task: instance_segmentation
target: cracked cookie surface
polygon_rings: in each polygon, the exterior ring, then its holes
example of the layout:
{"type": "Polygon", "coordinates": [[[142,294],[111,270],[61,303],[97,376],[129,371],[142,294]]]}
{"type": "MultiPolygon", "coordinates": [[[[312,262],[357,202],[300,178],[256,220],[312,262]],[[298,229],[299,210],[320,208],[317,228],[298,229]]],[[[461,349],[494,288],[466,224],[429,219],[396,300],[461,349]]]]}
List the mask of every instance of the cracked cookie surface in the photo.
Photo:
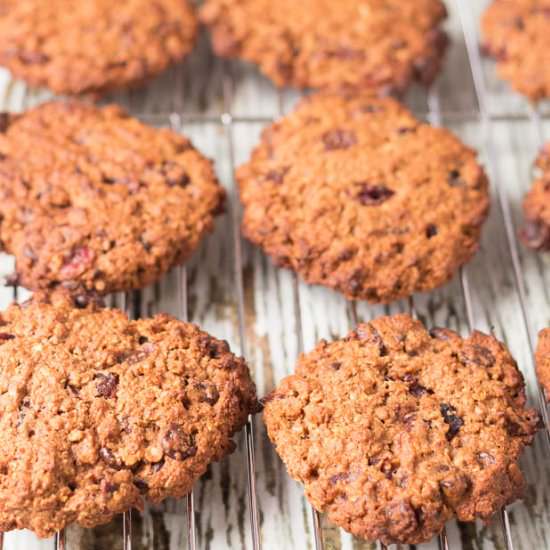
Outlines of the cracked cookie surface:
{"type": "Polygon", "coordinates": [[[90,93],[96,95],[108,91],[136,85],[160,73],[169,65],[182,59],[193,48],[197,32],[196,16],[187,0],[126,0],[120,3],[109,0],[78,1],[70,0],[5,0],[0,3],[0,64],[8,68],[16,77],[24,79],[33,86],[45,86],[59,94],[75,94],[90,93]]]}
{"type": "Polygon", "coordinates": [[[306,495],[316,509],[328,515],[329,520],[360,537],[390,543],[416,544],[427,540],[440,532],[447,520],[457,518],[462,521],[487,520],[503,506],[519,498],[524,487],[524,478],[518,466],[518,459],[524,447],[531,443],[539,424],[539,414],[534,410],[525,408],[524,382],[515,362],[503,345],[492,337],[476,332],[464,339],[449,329],[433,329],[429,332],[418,322],[405,315],[395,315],[360,325],[344,339],[328,343],[323,341],[311,352],[301,356],[294,375],[285,378],[275,390],[264,399],[264,419],[271,439],[293,478],[304,484],[306,495]]]}
{"type": "Polygon", "coordinates": [[[226,342],[215,339],[194,326],[162,314],[150,319],[131,321],[121,312],[78,300],[78,308],[64,292],[49,296],[39,295],[23,305],[13,305],[0,316],[0,531],[29,528],[43,538],[73,522],[89,527],[108,522],[113,516],[133,507],[142,508],[144,500],[155,502],[187,494],[212,461],[220,460],[234,449],[233,434],[242,428],[248,415],[257,411],[255,389],[244,360],[233,355],[226,342]]]}
{"type": "Polygon", "coordinates": [[[200,19],[210,27],[214,51],[220,56],[237,57],[258,64],[262,72],[280,86],[290,85],[301,88],[346,88],[371,89],[381,93],[402,92],[415,80],[429,85],[439,71],[448,40],[439,26],[446,16],[444,4],[439,0],[303,0],[297,2],[292,0],[207,0],[200,13],[200,19]]]}
{"type": "Polygon", "coordinates": [[[150,127],[131,117],[116,106],[98,107],[74,101],[59,101],[44,104],[20,115],[3,115],[0,136],[0,247],[16,257],[17,283],[32,289],[42,289],[60,285],[105,293],[140,288],[157,280],[172,267],[185,261],[197,247],[204,235],[212,230],[214,217],[223,209],[224,192],[218,183],[211,163],[196,150],[187,138],[169,130],[150,127]]]}
{"type": "Polygon", "coordinates": [[[266,129],[249,162],[238,169],[237,178],[244,207],[243,230],[246,237],[264,249],[279,266],[293,268],[308,283],[325,285],[341,292],[350,299],[364,299],[374,302],[388,302],[443,285],[477,251],[482,226],[489,209],[488,182],[474,152],[446,130],[432,127],[417,120],[408,110],[392,99],[379,99],[366,95],[351,96],[319,94],[304,99],[294,112],[266,129]]]}
{"type": "Polygon", "coordinates": [[[547,61],[547,51],[550,46],[550,0],[494,0],[484,14],[482,20],[483,44],[485,52],[496,59],[498,72],[503,79],[510,82],[513,88],[534,101],[550,97],[550,72],[547,61]]]}

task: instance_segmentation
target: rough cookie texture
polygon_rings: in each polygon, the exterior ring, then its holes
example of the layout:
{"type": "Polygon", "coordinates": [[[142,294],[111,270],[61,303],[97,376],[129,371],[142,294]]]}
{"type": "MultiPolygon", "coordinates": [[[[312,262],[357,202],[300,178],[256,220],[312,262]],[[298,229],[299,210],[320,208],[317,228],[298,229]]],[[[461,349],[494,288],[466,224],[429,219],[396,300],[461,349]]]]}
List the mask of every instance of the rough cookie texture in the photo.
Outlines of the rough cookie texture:
{"type": "Polygon", "coordinates": [[[104,293],[142,287],[156,280],[174,265],[181,263],[194,251],[204,234],[212,229],[214,216],[222,209],[224,194],[216,179],[211,163],[195,150],[188,139],[169,130],[149,127],[126,115],[120,108],[113,106],[101,108],[73,101],[47,103],[20,116],[2,116],[0,137],[0,248],[16,256],[18,283],[33,289],[63,285],[70,288],[79,287],[104,293]]]}
{"type": "Polygon", "coordinates": [[[494,0],[482,17],[483,44],[485,52],[497,60],[499,74],[504,79],[510,82],[514,89],[533,100],[539,100],[550,96],[550,72],[547,61],[547,52],[550,47],[550,0],[494,0]]]}
{"type": "Polygon", "coordinates": [[[306,98],[295,111],[266,130],[249,163],[241,167],[237,173],[244,210],[243,232],[251,241],[261,246],[280,266],[293,268],[309,283],[321,284],[337,289],[351,299],[364,299],[374,302],[387,302],[444,284],[477,251],[481,228],[489,208],[488,184],[484,172],[476,160],[476,154],[446,130],[432,127],[415,119],[409,111],[392,99],[377,99],[364,95],[346,96],[322,94],[306,98]]]}
{"type": "Polygon", "coordinates": [[[3,0],[0,4],[0,65],[4,65],[16,76],[35,86],[45,86],[60,94],[102,93],[111,90],[136,85],[161,72],[170,64],[180,60],[193,48],[197,32],[196,16],[187,0],[125,0],[121,2],[110,0],[77,1],[71,0],[3,0]]]}
{"type": "Polygon", "coordinates": [[[538,337],[538,344],[536,352],[536,365],[537,375],[540,382],[546,393],[546,397],[550,400],[550,329],[547,328],[540,331],[538,337]]]}
{"type": "Polygon", "coordinates": [[[244,361],[230,353],[227,343],[213,338],[193,325],[163,315],[131,322],[121,311],[104,309],[79,299],[76,307],[66,294],[49,296],[40,295],[21,306],[13,304],[0,318],[0,531],[29,528],[44,538],[73,521],[87,527],[107,522],[116,514],[133,507],[141,508],[145,499],[155,502],[187,494],[211,461],[219,460],[235,448],[231,436],[243,427],[248,414],[257,410],[254,386],[244,361]]]}
{"type": "Polygon", "coordinates": [[[214,51],[220,56],[237,57],[258,64],[263,73],[280,86],[290,85],[302,88],[355,88],[376,90],[383,93],[403,92],[413,80],[429,85],[439,71],[448,40],[439,26],[447,13],[441,0],[302,0],[298,2],[294,0],[207,0],[200,13],[201,20],[210,27],[214,51]]]}
{"type": "Polygon", "coordinates": [[[521,496],[524,480],[517,463],[521,450],[531,442],[539,424],[538,412],[525,408],[524,382],[514,361],[504,346],[492,337],[476,332],[466,339],[447,329],[428,330],[406,315],[395,315],[361,325],[344,339],[331,343],[321,342],[314,351],[300,357],[295,374],[283,380],[277,389],[266,398],[264,416],[270,437],[292,476],[304,484],[307,496],[315,508],[326,513],[331,521],[358,536],[387,543],[415,544],[429,539],[441,531],[446,521],[454,517],[462,521],[487,520],[502,506],[521,496]]]}
{"type": "Polygon", "coordinates": [[[524,225],[520,232],[520,237],[524,244],[530,248],[540,251],[546,251],[550,250],[550,144],[546,144],[537,159],[536,164],[541,173],[524,199],[523,206],[525,220],[524,225]]]}

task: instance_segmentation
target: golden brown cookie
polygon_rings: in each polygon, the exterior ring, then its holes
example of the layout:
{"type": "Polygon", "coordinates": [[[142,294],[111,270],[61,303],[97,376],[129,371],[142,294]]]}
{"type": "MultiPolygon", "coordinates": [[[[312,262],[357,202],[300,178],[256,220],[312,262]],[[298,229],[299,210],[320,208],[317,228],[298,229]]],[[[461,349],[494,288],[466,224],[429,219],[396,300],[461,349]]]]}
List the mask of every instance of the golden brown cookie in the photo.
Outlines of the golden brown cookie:
{"type": "Polygon", "coordinates": [[[0,248],[16,256],[17,282],[33,290],[62,285],[72,289],[94,290],[103,293],[140,288],[156,280],[173,266],[182,263],[196,248],[204,235],[212,229],[214,217],[222,209],[224,193],[217,181],[211,163],[195,149],[187,138],[169,130],[150,127],[129,116],[118,107],[110,106],[101,108],[74,101],[59,101],[42,105],[19,116],[3,116],[0,137],[0,248]]]}
{"type": "Polygon", "coordinates": [[[525,221],[520,233],[520,237],[523,243],[528,247],[538,251],[546,251],[550,250],[550,144],[546,144],[540,153],[536,161],[536,167],[540,170],[540,174],[534,182],[531,188],[525,197],[523,204],[523,208],[525,221]]]}
{"type": "Polygon", "coordinates": [[[550,400],[550,329],[547,328],[540,331],[538,337],[538,343],[536,353],[536,368],[539,381],[546,393],[546,397],[550,400]]]}
{"type": "Polygon", "coordinates": [[[466,339],[447,329],[426,330],[421,323],[405,315],[395,315],[361,325],[344,339],[329,343],[323,341],[311,352],[301,356],[294,375],[287,377],[265,400],[264,417],[270,437],[293,478],[304,484],[306,495],[316,509],[328,515],[329,520],[360,537],[390,543],[416,544],[428,540],[441,531],[448,519],[457,518],[462,521],[487,520],[503,506],[520,497],[524,487],[524,479],[517,461],[525,446],[531,443],[539,424],[539,414],[534,410],[525,408],[524,382],[515,362],[502,344],[492,337],[476,332],[466,339]]]}
{"type": "Polygon", "coordinates": [[[56,293],[52,296],[39,295],[23,305],[13,305],[0,316],[0,531],[29,528],[43,538],[73,522],[89,527],[108,522],[115,515],[133,507],[142,508],[145,500],[154,502],[187,494],[212,461],[220,460],[234,449],[233,434],[242,428],[249,413],[257,411],[255,389],[244,361],[230,353],[227,343],[213,338],[193,325],[163,315],[131,322],[121,311],[104,309],[81,299],[74,304],[67,295],[56,293]]]}
{"type": "Polygon", "coordinates": [[[119,2],[108,0],[3,0],[0,4],[0,64],[8,68],[16,77],[24,79],[33,86],[45,86],[60,94],[100,93],[136,85],[160,73],[169,65],[182,59],[194,46],[197,30],[196,17],[188,0],[126,0],[119,2]]]}
{"type": "Polygon", "coordinates": [[[447,43],[446,36],[439,26],[446,15],[444,4],[439,0],[289,0],[207,0],[200,12],[200,19],[210,27],[215,53],[225,57],[237,57],[254,63],[279,86],[289,85],[301,88],[350,88],[369,89],[384,93],[404,91],[413,80],[429,85],[439,71],[447,43]]]}
{"type": "Polygon", "coordinates": [[[539,100],[550,96],[550,71],[548,67],[547,51],[550,47],[550,0],[494,0],[483,15],[482,24],[484,50],[497,60],[498,71],[501,77],[510,82],[514,89],[533,100],[539,100]]]}
{"type": "Polygon", "coordinates": [[[446,130],[435,128],[419,121],[404,107],[393,99],[378,99],[365,95],[344,96],[320,94],[304,99],[295,111],[266,130],[250,161],[239,169],[237,174],[244,211],[243,230],[247,238],[264,249],[278,265],[294,269],[309,283],[325,285],[338,290],[351,299],[364,299],[374,302],[388,302],[442,285],[477,252],[481,229],[489,208],[488,182],[474,152],[446,130]]]}

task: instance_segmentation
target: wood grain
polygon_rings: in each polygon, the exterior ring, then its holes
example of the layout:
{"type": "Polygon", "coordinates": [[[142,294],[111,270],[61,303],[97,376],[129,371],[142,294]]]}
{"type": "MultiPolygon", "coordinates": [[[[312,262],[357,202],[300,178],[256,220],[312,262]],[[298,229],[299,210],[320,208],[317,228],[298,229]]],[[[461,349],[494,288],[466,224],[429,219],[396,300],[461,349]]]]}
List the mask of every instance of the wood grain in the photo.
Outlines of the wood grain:
{"type": "MultiPolygon", "coordinates": [[[[231,206],[185,270],[188,318],[218,337],[227,339],[234,350],[247,356],[261,396],[273,388],[291,370],[301,349],[310,350],[320,338],[334,339],[348,332],[355,322],[391,312],[410,310],[411,303],[404,302],[376,308],[363,303],[353,306],[331,291],[302,284],[288,271],[275,269],[263,253],[238,240],[239,207],[232,175],[232,159],[237,165],[246,160],[266,120],[290,109],[298,95],[292,92],[279,93],[251,67],[213,59],[203,36],[200,47],[184,65],[168,72],[142,91],[112,97],[146,121],[159,125],[177,124],[209,156],[215,159],[219,176],[230,194],[231,206]],[[234,124],[223,124],[220,116],[225,110],[232,113],[234,124]],[[236,246],[242,246],[242,257],[239,263],[236,246]]],[[[495,78],[492,63],[484,64],[491,113],[495,118],[484,132],[477,113],[477,103],[455,4],[449,4],[451,15],[448,27],[454,41],[445,72],[438,85],[444,124],[479,151],[490,172],[493,191],[493,207],[478,257],[464,270],[463,279],[470,289],[474,328],[492,332],[507,343],[526,377],[531,402],[537,404],[537,387],[528,337],[550,323],[550,274],[545,259],[519,247],[520,279],[516,281],[502,207],[510,209],[514,235],[521,222],[520,200],[530,184],[532,161],[541,140],[527,116],[528,105],[495,78]],[[522,320],[518,283],[525,286],[527,327],[522,320]],[[497,197],[497,184],[502,193],[502,204],[497,197]],[[513,120],[502,120],[513,113],[513,120]]],[[[199,549],[251,548],[245,442],[242,434],[236,453],[222,463],[213,465],[194,490],[199,549]]],[[[257,491],[263,549],[313,549],[311,514],[300,487],[290,479],[268,441],[260,417],[254,423],[257,491]]],[[[545,439],[541,436],[521,461],[530,484],[524,501],[509,507],[515,549],[550,548],[550,463],[545,439]]],[[[186,520],[184,503],[169,502],[159,507],[148,507],[143,515],[134,514],[134,548],[162,550],[186,549],[186,520]]],[[[459,277],[438,292],[414,297],[415,312],[428,325],[448,326],[466,334],[469,330],[463,286],[459,277]]],[[[183,271],[176,269],[160,283],[141,292],[140,309],[142,316],[164,310],[184,318],[182,303],[183,271]]],[[[506,548],[498,521],[488,526],[450,523],[447,530],[451,549],[488,550],[506,548]]],[[[72,527],[68,532],[69,549],[122,549],[121,520],[91,531],[72,527]]],[[[48,92],[27,90],[21,82],[13,82],[7,72],[0,72],[0,97],[3,109],[20,111],[48,98],[48,92]]],[[[326,549],[365,550],[378,545],[359,541],[322,521],[326,549]]],[[[39,541],[28,532],[6,534],[7,550],[34,550],[53,547],[52,541],[39,541]]],[[[407,100],[418,113],[428,115],[426,95],[417,89],[407,100]]],[[[10,257],[0,256],[0,277],[14,270],[10,257]]],[[[0,307],[4,307],[14,298],[11,288],[0,288],[0,307]]],[[[467,2],[476,21],[488,1],[467,2]]],[[[436,541],[419,546],[423,549],[437,549],[436,541]]],[[[25,299],[28,293],[19,288],[18,299],[25,299]]],[[[545,123],[543,130],[550,138],[550,130],[545,123]]]]}

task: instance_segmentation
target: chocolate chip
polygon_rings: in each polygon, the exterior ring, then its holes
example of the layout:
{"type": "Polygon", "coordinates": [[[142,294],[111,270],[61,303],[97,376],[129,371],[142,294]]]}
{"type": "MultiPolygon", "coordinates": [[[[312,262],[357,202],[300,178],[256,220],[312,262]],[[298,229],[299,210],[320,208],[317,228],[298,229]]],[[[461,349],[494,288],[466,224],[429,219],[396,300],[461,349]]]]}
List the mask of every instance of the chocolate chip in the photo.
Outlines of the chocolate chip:
{"type": "Polygon", "coordinates": [[[383,185],[373,185],[366,183],[362,183],[359,191],[357,195],[357,198],[362,205],[369,206],[379,205],[386,201],[393,196],[395,192],[383,185]]]}
{"type": "Polygon", "coordinates": [[[428,224],[426,228],[426,237],[429,239],[437,235],[438,231],[438,229],[436,225],[432,224],[428,224]]]}
{"type": "Polygon", "coordinates": [[[433,394],[433,390],[432,390],[421,385],[415,377],[407,373],[402,379],[410,386],[408,390],[413,396],[418,397],[429,394],[433,394]]]}
{"type": "Polygon", "coordinates": [[[3,332],[0,332],[0,342],[14,339],[15,337],[15,335],[3,332]]]}
{"type": "Polygon", "coordinates": [[[341,367],[342,364],[339,362],[334,362],[330,365],[333,370],[338,371],[341,367]]]}
{"type": "Polygon", "coordinates": [[[106,398],[113,398],[116,394],[119,381],[119,375],[112,373],[102,374],[104,373],[99,373],[95,376],[96,384],[96,388],[99,395],[106,398]]]}
{"type": "Polygon", "coordinates": [[[172,423],[164,436],[161,443],[166,455],[175,460],[182,461],[188,458],[195,456],[197,452],[197,448],[194,443],[194,437],[191,435],[184,432],[181,426],[172,423]]]}
{"type": "Polygon", "coordinates": [[[139,478],[134,478],[133,483],[140,492],[140,493],[144,493],[148,491],[149,487],[148,483],[146,481],[139,478]]]}
{"type": "Polygon", "coordinates": [[[339,129],[331,130],[325,133],[322,138],[325,148],[325,150],[330,151],[343,149],[347,149],[357,143],[357,138],[355,132],[339,129]]]}
{"type": "Polygon", "coordinates": [[[105,447],[99,449],[99,454],[103,461],[113,468],[118,469],[122,467],[121,461],[117,458],[111,450],[105,447]]]}
{"type": "Polygon", "coordinates": [[[460,429],[464,424],[463,420],[455,414],[457,412],[454,407],[443,402],[440,406],[440,411],[446,424],[449,426],[446,436],[447,440],[450,441],[457,435],[460,429]]]}
{"type": "Polygon", "coordinates": [[[138,342],[141,346],[149,341],[147,337],[146,336],[140,335],[138,338],[138,342]]]}
{"type": "Polygon", "coordinates": [[[526,246],[535,250],[546,250],[550,249],[550,226],[539,220],[527,220],[520,232],[520,238],[526,246]]]}

